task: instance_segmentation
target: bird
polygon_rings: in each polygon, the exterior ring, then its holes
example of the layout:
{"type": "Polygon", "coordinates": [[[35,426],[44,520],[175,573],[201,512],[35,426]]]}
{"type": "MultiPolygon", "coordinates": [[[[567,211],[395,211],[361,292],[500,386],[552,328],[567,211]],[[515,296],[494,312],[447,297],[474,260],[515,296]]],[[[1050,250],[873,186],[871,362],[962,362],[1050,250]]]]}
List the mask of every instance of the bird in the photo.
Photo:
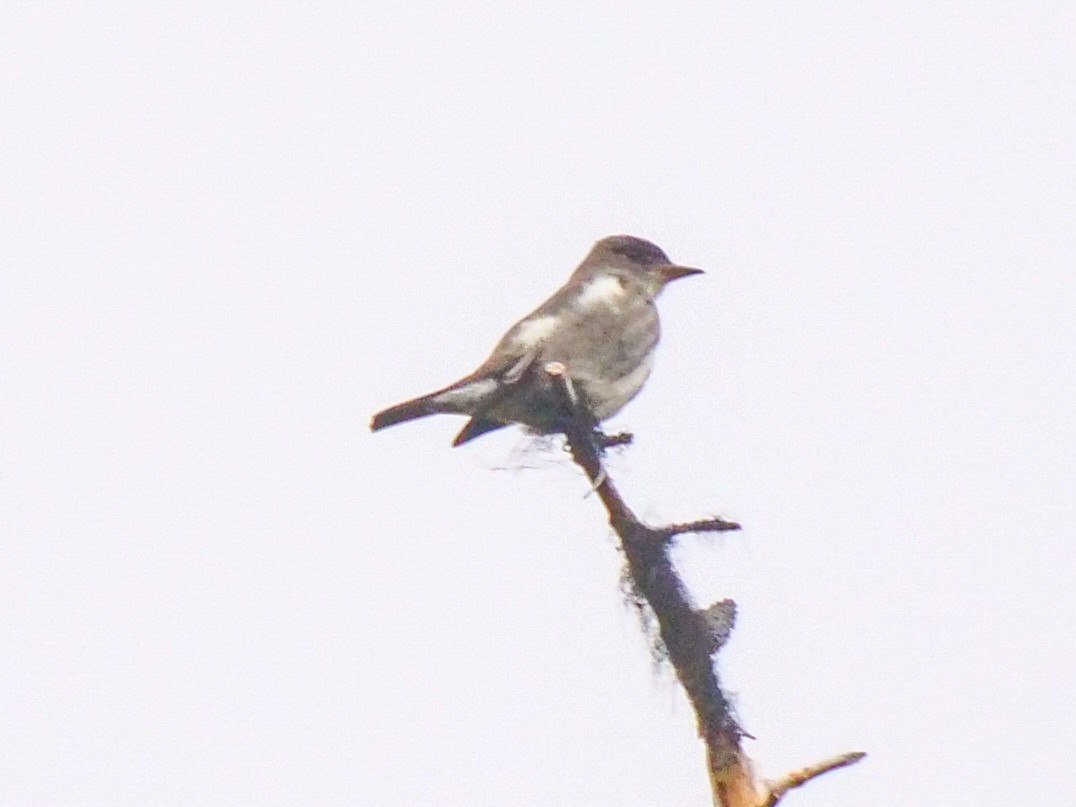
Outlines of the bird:
{"type": "Polygon", "coordinates": [[[473,373],[437,391],[389,407],[371,417],[371,432],[435,414],[460,414],[470,419],[451,443],[454,447],[514,423],[537,435],[563,432],[567,413],[564,394],[552,374],[562,373],[578,401],[597,424],[616,414],[639,393],[651,372],[661,327],[655,301],[669,282],[704,272],[700,269],[674,264],[662,249],[648,240],[628,235],[614,235],[598,240],[564,285],[536,309],[513,325],[495,346],[491,354],[473,373]]]}

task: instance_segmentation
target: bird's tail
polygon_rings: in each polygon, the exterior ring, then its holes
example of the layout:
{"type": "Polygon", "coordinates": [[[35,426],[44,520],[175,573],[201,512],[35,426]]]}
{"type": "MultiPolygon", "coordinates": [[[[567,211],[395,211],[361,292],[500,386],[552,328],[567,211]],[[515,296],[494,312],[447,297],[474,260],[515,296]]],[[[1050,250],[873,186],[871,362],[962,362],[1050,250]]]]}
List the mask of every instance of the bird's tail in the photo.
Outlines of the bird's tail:
{"type": "Polygon", "coordinates": [[[500,390],[500,384],[494,379],[480,378],[472,375],[438,391],[406,401],[388,408],[374,415],[371,421],[371,430],[375,431],[404,422],[436,414],[456,414],[475,415],[483,411],[498,394],[500,390]]]}
{"type": "Polygon", "coordinates": [[[438,394],[434,393],[397,404],[377,413],[372,417],[370,425],[371,431],[377,431],[404,422],[425,417],[431,415],[446,412],[445,407],[434,402],[438,394]]]}

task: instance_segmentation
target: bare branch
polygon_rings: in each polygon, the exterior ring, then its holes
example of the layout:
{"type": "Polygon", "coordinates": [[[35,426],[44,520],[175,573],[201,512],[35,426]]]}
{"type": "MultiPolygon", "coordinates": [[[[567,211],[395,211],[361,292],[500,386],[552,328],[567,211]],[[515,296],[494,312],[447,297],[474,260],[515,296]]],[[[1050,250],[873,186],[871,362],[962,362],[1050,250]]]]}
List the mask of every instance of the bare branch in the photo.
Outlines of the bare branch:
{"type": "Polygon", "coordinates": [[[740,530],[740,524],[716,517],[653,528],[640,521],[620,495],[602,463],[602,450],[631,441],[629,436],[606,437],[574,387],[563,365],[554,361],[543,368],[560,390],[565,411],[569,414],[563,425],[568,449],[593,486],[608,513],[610,524],[618,535],[627,566],[626,577],[633,592],[652,613],[660,641],[695,712],[698,731],[706,746],[708,770],[715,807],[774,807],[786,792],[827,771],[852,764],[865,756],[861,753],[847,754],[788,775],[774,783],[760,782],[742,746],[742,739],[748,735],[738,723],[711,659],[727,641],[735,622],[736,606],[732,600],[723,600],[700,611],[691,600],[669,556],[671,539],[682,534],[740,530]]]}
{"type": "Polygon", "coordinates": [[[737,531],[741,529],[741,525],[735,522],[728,521],[719,517],[714,517],[683,523],[670,525],[654,530],[667,539],[683,534],[691,533],[737,531]]]}
{"type": "Polygon", "coordinates": [[[800,769],[787,774],[780,779],[769,784],[769,795],[761,807],[775,807],[778,803],[789,790],[799,787],[811,780],[831,771],[857,763],[868,755],[864,752],[849,752],[800,769]]]}
{"type": "Polygon", "coordinates": [[[633,433],[627,432],[622,432],[611,435],[607,435],[600,431],[595,431],[594,438],[599,451],[604,451],[610,448],[630,445],[634,439],[633,433]]]}

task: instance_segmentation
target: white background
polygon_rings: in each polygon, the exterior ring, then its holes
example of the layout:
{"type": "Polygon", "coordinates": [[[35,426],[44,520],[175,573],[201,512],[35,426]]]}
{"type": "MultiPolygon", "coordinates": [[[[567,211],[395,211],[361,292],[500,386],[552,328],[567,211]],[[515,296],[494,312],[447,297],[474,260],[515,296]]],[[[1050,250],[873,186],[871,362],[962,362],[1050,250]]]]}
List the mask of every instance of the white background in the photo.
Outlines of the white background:
{"type": "Polygon", "coordinates": [[[480,362],[503,330],[557,287],[598,237],[621,231],[653,239],[678,261],[709,270],[665,293],[662,354],[646,391],[611,425],[634,430],[638,444],[612,462],[612,473],[640,514],[656,523],[718,513],[744,522],[742,534],[684,541],[677,557],[698,601],[736,597],[742,618],[719,662],[762,772],[771,775],[851,749],[871,756],[788,797],[788,805],[1043,805],[1074,804],[1071,753],[1076,744],[1076,503],[1076,13],[1068,3],[474,4],[74,4],[9,3],[0,30],[0,797],[2,805],[704,805],[710,798],[692,715],[668,672],[652,667],[646,642],[618,590],[619,558],[598,504],[566,457],[509,429],[457,450],[448,446],[461,421],[446,416],[369,435],[372,411],[450,382],[480,362]]]}

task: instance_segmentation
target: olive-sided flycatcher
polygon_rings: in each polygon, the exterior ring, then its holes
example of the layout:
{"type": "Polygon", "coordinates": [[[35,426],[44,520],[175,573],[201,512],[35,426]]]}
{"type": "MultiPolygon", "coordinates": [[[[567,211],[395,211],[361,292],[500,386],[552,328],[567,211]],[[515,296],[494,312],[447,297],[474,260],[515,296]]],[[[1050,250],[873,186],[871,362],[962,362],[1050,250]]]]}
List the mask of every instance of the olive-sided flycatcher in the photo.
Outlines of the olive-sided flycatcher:
{"type": "Polygon", "coordinates": [[[703,271],[674,264],[656,244],[633,236],[618,235],[600,239],[564,285],[544,303],[509,329],[487,360],[470,375],[438,391],[396,405],[375,414],[371,422],[372,431],[433,414],[463,414],[470,419],[452,443],[457,446],[490,431],[515,423],[541,434],[562,432],[566,413],[564,395],[547,369],[556,366],[569,382],[574,393],[597,423],[615,415],[639,392],[651,371],[661,328],[655,301],[667,283],[703,271]]]}

